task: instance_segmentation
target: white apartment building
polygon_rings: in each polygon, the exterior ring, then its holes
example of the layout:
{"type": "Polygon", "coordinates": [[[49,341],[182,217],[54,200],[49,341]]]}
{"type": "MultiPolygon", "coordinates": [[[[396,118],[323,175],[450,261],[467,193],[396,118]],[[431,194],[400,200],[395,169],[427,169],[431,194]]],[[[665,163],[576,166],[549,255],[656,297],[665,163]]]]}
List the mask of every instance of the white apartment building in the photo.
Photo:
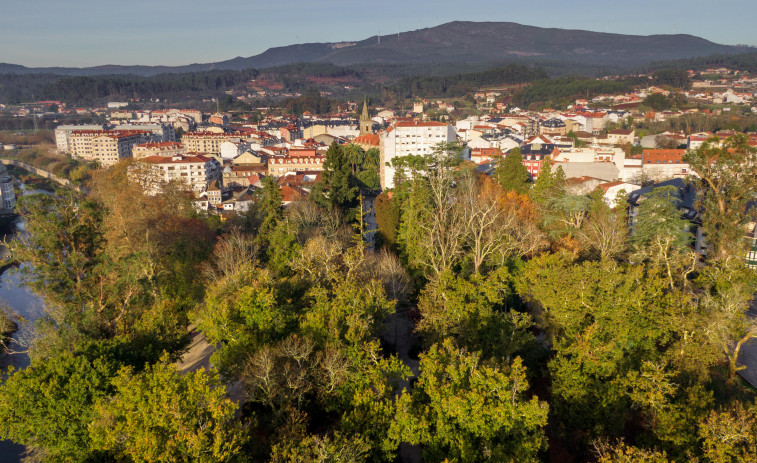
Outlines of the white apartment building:
{"type": "Polygon", "coordinates": [[[149,179],[139,179],[145,183],[144,187],[149,194],[156,194],[160,189],[160,185],[175,181],[184,182],[188,188],[195,193],[200,193],[206,190],[210,184],[216,180],[220,183],[221,175],[221,164],[214,158],[194,153],[186,155],[176,155],[171,157],[151,156],[139,160],[150,168],[148,173],[149,179]]]}
{"type": "Polygon", "coordinates": [[[102,131],[103,129],[103,124],[96,125],[60,125],[55,130],[55,139],[58,152],[63,153],[70,153],[71,149],[70,142],[70,136],[72,132],[86,130],[93,131],[91,130],[102,131]]]}
{"type": "Polygon", "coordinates": [[[217,133],[207,132],[192,132],[184,134],[181,141],[190,152],[206,153],[221,156],[221,146],[224,142],[233,141],[237,142],[240,141],[240,134],[217,133]]]}
{"type": "Polygon", "coordinates": [[[382,188],[393,188],[395,171],[391,164],[393,159],[409,155],[428,155],[432,153],[436,146],[442,143],[450,143],[456,141],[456,131],[454,125],[438,122],[422,122],[415,121],[411,122],[399,122],[389,128],[384,132],[380,134],[380,179],[382,188]]]}
{"type": "Polygon", "coordinates": [[[114,131],[92,130],[73,131],[69,137],[70,151],[73,157],[89,161],[98,161],[102,167],[110,167],[122,159],[132,157],[133,146],[146,142],[149,136],[148,132],[140,131],[114,131]]]}
{"type": "Polygon", "coordinates": [[[136,130],[148,132],[152,135],[150,141],[155,142],[175,141],[175,130],[172,124],[150,123],[124,123],[113,126],[113,131],[132,131],[136,130]]]}
{"type": "Polygon", "coordinates": [[[644,149],[642,156],[642,174],[647,178],[656,181],[663,181],[675,178],[685,178],[692,174],[689,164],[683,160],[687,150],[683,149],[644,149]]]}
{"type": "Polygon", "coordinates": [[[171,157],[175,155],[180,155],[186,153],[186,150],[182,144],[174,141],[166,141],[168,142],[152,143],[145,143],[134,146],[132,153],[135,159],[140,159],[152,156],[156,156],[171,157]]]}

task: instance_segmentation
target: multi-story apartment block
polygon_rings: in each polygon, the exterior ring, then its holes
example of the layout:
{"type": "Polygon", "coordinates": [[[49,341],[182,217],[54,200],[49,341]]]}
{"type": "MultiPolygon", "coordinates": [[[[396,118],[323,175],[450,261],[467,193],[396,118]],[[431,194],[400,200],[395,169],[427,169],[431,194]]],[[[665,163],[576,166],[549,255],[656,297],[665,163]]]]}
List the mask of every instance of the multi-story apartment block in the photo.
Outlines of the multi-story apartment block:
{"type": "Polygon", "coordinates": [[[219,156],[221,155],[221,145],[225,142],[232,141],[237,142],[241,140],[239,134],[233,133],[196,132],[191,132],[183,135],[181,141],[189,152],[206,153],[219,156]]]}
{"type": "MultiPolygon", "coordinates": [[[[140,162],[149,167],[144,176],[139,179],[149,194],[155,194],[159,192],[162,185],[174,181],[182,182],[195,193],[200,193],[207,190],[212,183],[221,181],[221,165],[215,158],[194,153],[184,155],[176,155],[171,157],[153,156],[140,159],[140,162]]],[[[138,170],[133,170],[133,175],[137,176],[138,170]]]]}
{"type": "Polygon", "coordinates": [[[89,161],[98,161],[102,167],[110,167],[122,159],[132,157],[133,146],[146,142],[150,135],[143,131],[114,131],[92,130],[82,130],[72,132],[69,138],[70,146],[70,151],[73,157],[89,161]]]}
{"type": "Polygon", "coordinates": [[[642,155],[642,172],[645,177],[657,181],[662,181],[674,178],[682,178],[690,175],[690,167],[688,163],[683,160],[687,150],[683,149],[644,149],[642,155]]]}
{"type": "Polygon", "coordinates": [[[57,149],[61,153],[70,153],[71,151],[70,136],[72,132],[77,131],[90,130],[103,131],[103,125],[92,125],[64,125],[58,126],[55,130],[55,136],[57,149]]]}
{"type": "Polygon", "coordinates": [[[16,202],[15,189],[14,191],[13,178],[8,173],[8,171],[5,165],[0,164],[0,215],[6,214],[12,212],[15,206],[16,202]]]}
{"type": "Polygon", "coordinates": [[[151,134],[150,141],[155,142],[175,141],[175,131],[172,124],[152,123],[125,123],[113,126],[113,130],[118,131],[132,131],[137,130],[147,132],[151,134]]]}
{"type": "Polygon", "coordinates": [[[456,141],[456,132],[453,125],[439,122],[423,122],[414,121],[410,122],[399,122],[389,128],[381,134],[380,143],[380,179],[382,188],[393,188],[395,170],[390,163],[393,159],[409,155],[429,155],[441,143],[450,143],[456,141]]]}
{"type": "Polygon", "coordinates": [[[290,172],[317,171],[322,171],[326,156],[315,154],[310,155],[273,157],[268,159],[268,175],[278,177],[290,172]]]}
{"type": "Polygon", "coordinates": [[[155,143],[145,143],[134,146],[133,151],[133,157],[136,159],[140,159],[152,156],[156,156],[171,157],[175,155],[180,155],[186,153],[186,150],[183,144],[171,141],[155,143]]]}

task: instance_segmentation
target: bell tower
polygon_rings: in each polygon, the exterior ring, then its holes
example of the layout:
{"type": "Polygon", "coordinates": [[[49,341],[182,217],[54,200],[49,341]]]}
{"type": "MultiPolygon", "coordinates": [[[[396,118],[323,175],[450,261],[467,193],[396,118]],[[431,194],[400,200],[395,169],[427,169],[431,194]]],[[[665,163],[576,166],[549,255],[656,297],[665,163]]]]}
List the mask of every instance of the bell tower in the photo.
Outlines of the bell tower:
{"type": "Polygon", "coordinates": [[[372,128],[373,122],[370,118],[368,110],[367,102],[364,98],[364,103],[361,115],[359,121],[359,125],[360,135],[372,134],[372,128]]]}

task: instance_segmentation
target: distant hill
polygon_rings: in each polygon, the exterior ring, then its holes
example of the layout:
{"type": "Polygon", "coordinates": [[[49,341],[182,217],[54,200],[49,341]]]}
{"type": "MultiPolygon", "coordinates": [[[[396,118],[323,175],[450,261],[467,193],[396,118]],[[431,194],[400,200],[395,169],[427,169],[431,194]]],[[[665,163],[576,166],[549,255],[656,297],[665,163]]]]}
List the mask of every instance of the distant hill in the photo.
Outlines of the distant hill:
{"type": "Polygon", "coordinates": [[[194,72],[214,70],[226,70],[261,69],[301,62],[318,62],[342,65],[367,64],[406,64],[443,63],[459,64],[516,62],[541,64],[548,63],[570,63],[575,66],[599,67],[603,66],[609,69],[631,69],[655,62],[715,55],[729,55],[755,51],[751,48],[717,44],[701,38],[685,34],[640,36],[526,26],[509,22],[469,22],[457,21],[435,27],[379,37],[375,36],[354,42],[300,44],[271,48],[258,55],[245,58],[239,57],[214,63],[194,64],[183,66],[128,66],[108,65],[84,68],[29,68],[17,65],[0,63],[0,73],[45,73],[63,75],[135,74],[146,76],[164,73],[194,72]]]}

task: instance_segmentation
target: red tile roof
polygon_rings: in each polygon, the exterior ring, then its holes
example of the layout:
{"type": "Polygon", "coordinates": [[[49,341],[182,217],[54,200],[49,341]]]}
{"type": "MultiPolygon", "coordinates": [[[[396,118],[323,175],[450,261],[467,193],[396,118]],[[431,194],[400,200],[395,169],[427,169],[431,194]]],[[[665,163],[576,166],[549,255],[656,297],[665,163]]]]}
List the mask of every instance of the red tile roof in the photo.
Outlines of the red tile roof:
{"type": "Polygon", "coordinates": [[[686,151],[685,149],[644,149],[642,156],[642,164],[678,164],[683,163],[682,158],[686,151]]]}
{"type": "Polygon", "coordinates": [[[380,142],[380,136],[377,134],[366,134],[356,137],[353,141],[353,143],[357,144],[373,146],[379,146],[380,142]]]}

